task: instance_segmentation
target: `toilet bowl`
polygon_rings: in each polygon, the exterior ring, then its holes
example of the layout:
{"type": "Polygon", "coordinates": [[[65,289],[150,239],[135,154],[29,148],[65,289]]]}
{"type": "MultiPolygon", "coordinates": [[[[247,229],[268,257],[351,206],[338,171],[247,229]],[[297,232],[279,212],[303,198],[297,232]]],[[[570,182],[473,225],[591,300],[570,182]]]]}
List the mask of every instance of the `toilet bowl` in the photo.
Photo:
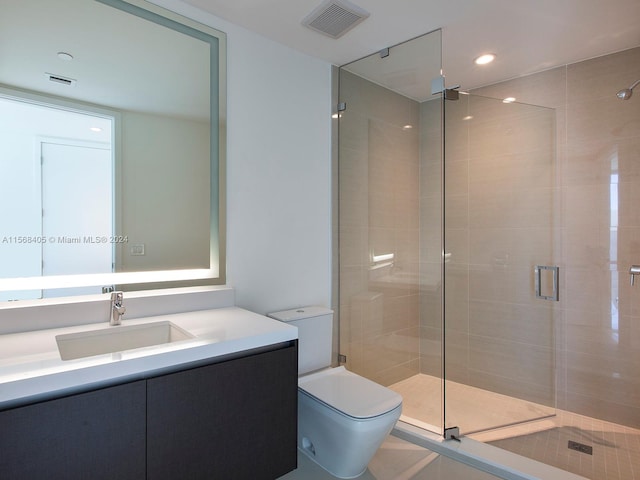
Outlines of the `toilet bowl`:
{"type": "Polygon", "coordinates": [[[270,313],[270,317],[298,326],[299,354],[298,404],[298,449],[331,474],[340,478],[354,478],[363,473],[371,459],[393,427],[400,416],[402,407],[402,397],[391,390],[349,371],[343,366],[331,368],[331,359],[333,312],[323,307],[306,307],[299,309],[270,313]]]}

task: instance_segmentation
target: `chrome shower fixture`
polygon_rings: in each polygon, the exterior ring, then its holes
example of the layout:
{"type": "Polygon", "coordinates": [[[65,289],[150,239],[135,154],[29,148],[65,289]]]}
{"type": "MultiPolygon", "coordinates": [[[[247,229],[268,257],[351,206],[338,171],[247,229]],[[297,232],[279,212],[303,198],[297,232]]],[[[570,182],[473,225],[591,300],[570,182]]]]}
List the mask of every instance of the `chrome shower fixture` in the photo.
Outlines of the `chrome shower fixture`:
{"type": "Polygon", "coordinates": [[[640,79],[635,82],[628,88],[620,90],[617,94],[618,99],[627,100],[632,97],[633,89],[640,83],[640,79]]]}

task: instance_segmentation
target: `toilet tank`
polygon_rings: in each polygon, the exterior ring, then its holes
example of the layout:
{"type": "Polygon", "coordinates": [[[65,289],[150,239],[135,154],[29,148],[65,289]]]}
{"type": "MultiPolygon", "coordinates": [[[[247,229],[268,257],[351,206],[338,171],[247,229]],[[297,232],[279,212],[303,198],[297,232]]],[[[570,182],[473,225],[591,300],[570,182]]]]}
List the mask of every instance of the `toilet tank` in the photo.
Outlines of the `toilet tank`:
{"type": "Polygon", "coordinates": [[[267,314],[270,317],[298,327],[298,371],[300,375],[331,366],[332,360],[332,343],[333,311],[324,307],[311,306],[282,311],[267,314]]]}

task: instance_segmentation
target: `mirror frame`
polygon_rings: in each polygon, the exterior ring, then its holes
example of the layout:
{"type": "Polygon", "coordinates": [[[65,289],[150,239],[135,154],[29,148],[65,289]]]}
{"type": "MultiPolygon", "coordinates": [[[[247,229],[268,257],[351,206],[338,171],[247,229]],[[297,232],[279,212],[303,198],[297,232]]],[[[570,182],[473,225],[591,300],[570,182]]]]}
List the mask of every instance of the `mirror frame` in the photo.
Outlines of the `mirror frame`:
{"type": "MultiPolygon", "coordinates": [[[[87,286],[114,286],[118,289],[128,291],[208,285],[223,285],[226,281],[226,83],[226,34],[222,32],[143,0],[94,0],[94,1],[201,40],[210,45],[210,80],[218,78],[218,82],[210,81],[210,156],[211,168],[210,191],[211,204],[210,233],[210,265],[208,269],[193,269],[126,272],[115,272],[100,274],[56,275],[45,277],[28,277],[0,278],[0,291],[57,289],[87,286]]],[[[25,91],[25,97],[30,96],[25,91]]]]}

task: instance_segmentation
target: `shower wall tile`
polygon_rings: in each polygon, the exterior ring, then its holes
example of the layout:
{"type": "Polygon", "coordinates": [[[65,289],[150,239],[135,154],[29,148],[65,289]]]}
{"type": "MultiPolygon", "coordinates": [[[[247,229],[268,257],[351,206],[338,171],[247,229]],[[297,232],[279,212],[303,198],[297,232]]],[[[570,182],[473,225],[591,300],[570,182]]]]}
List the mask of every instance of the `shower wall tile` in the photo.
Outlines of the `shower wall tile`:
{"type": "Polygon", "coordinates": [[[340,226],[362,226],[367,227],[369,222],[368,189],[368,175],[367,152],[343,148],[340,152],[340,159],[339,174],[341,179],[339,183],[340,208],[339,219],[340,226]]]}
{"type": "MultiPolygon", "coordinates": [[[[640,100],[619,101],[614,93],[640,78],[640,47],[486,87],[472,93],[500,99],[512,95],[521,102],[555,108],[555,116],[535,108],[506,108],[500,101],[481,99],[446,103],[447,152],[445,203],[446,249],[453,256],[446,265],[447,375],[449,379],[525,399],[632,426],[640,426],[640,286],[630,287],[628,267],[640,263],[640,100]],[[560,303],[542,302],[533,297],[533,264],[560,264],[560,303]],[[548,166],[555,154],[555,167],[548,166]],[[555,152],[544,146],[555,144],[555,152]]],[[[346,268],[345,275],[358,285],[344,288],[352,296],[373,291],[392,303],[383,309],[378,327],[364,334],[362,320],[372,313],[359,313],[344,333],[354,362],[384,381],[417,371],[440,376],[442,347],[440,265],[441,251],[441,101],[430,101],[418,106],[397,103],[377,86],[353,86],[354,98],[375,103],[361,112],[350,102],[348,120],[361,114],[360,125],[353,125],[353,165],[344,167],[351,183],[343,197],[353,203],[340,213],[347,225],[369,231],[371,219],[378,225],[369,235],[382,238],[381,248],[394,248],[403,272],[383,288],[372,282],[365,263],[358,272],[346,268]],[[406,154],[377,144],[386,140],[397,146],[403,143],[402,123],[410,112],[420,117],[419,142],[411,140],[409,149],[418,151],[419,166],[406,154]],[[368,160],[378,150],[384,173],[376,177],[375,192],[370,192],[368,160]],[[375,138],[371,142],[371,124],[383,119],[395,125],[393,130],[375,128],[375,138]],[[401,225],[403,234],[383,236],[381,229],[391,229],[401,225]],[[397,196],[408,178],[407,190],[416,201],[397,196]],[[409,268],[416,255],[419,260],[419,270],[409,268]],[[393,164],[383,164],[388,154],[398,160],[393,164]],[[405,322],[390,312],[406,315],[405,322]]],[[[350,264],[365,258],[354,244],[345,253],[350,264]]],[[[344,234],[362,245],[353,229],[344,234]]]]}
{"type": "Polygon", "coordinates": [[[454,264],[465,264],[469,263],[469,233],[467,229],[462,229],[446,228],[445,233],[447,240],[447,254],[450,254],[449,263],[454,264]]]}
{"type": "Polygon", "coordinates": [[[610,299],[604,292],[611,292],[611,281],[609,269],[595,267],[583,268],[566,265],[565,270],[566,279],[565,296],[563,303],[563,307],[569,310],[596,312],[601,315],[605,313],[611,308],[610,299]]]}
{"type": "Polygon", "coordinates": [[[340,174],[340,294],[341,312],[348,311],[349,324],[345,333],[341,333],[341,350],[348,353],[347,366],[353,371],[386,384],[392,383],[417,373],[419,366],[419,344],[417,334],[419,330],[419,242],[420,210],[419,129],[402,129],[407,124],[418,126],[418,104],[413,101],[343,71],[341,82],[342,100],[347,102],[347,110],[341,115],[340,174]],[[372,255],[394,254],[393,262],[372,269],[372,255]]]}
{"type": "MultiPolygon", "coordinates": [[[[445,195],[445,202],[446,206],[445,210],[444,221],[447,228],[467,228],[469,224],[470,212],[473,208],[473,213],[477,208],[484,212],[484,210],[476,205],[469,205],[470,201],[469,195],[445,195]]],[[[498,217],[497,213],[495,216],[498,217]]]]}
{"type": "Polygon", "coordinates": [[[555,352],[555,381],[556,407],[563,410],[570,411],[567,401],[567,353],[566,346],[567,342],[566,333],[566,328],[568,312],[565,309],[559,308],[555,316],[554,334],[555,352]]]}
{"type": "Polygon", "coordinates": [[[366,227],[352,226],[348,224],[339,228],[341,245],[340,258],[340,264],[344,267],[355,267],[363,265],[369,261],[368,246],[368,230],[366,227]]]}
{"type": "Polygon", "coordinates": [[[637,333],[634,328],[638,317],[620,316],[613,316],[597,315],[598,323],[593,325],[575,324],[568,320],[567,327],[567,350],[575,353],[590,354],[595,351],[607,358],[613,358],[620,356],[631,362],[640,362],[640,351],[637,344],[637,333]]]}
{"type": "MultiPolygon", "coordinates": [[[[380,381],[381,373],[400,366],[408,364],[417,359],[415,337],[410,336],[410,331],[405,330],[370,338],[363,342],[362,347],[362,364],[359,369],[359,373],[376,381],[380,381]]],[[[417,374],[417,369],[411,373],[417,374]]]]}
{"type": "MultiPolygon", "coordinates": [[[[599,419],[605,419],[610,422],[616,423],[634,428],[638,428],[638,423],[637,419],[640,418],[640,408],[624,404],[625,405],[614,402],[607,402],[597,399],[589,395],[581,395],[571,391],[566,394],[566,410],[571,411],[580,411],[582,416],[583,415],[599,419]]],[[[624,476],[621,478],[629,478],[624,476]]]]}
{"type": "Polygon", "coordinates": [[[474,156],[469,158],[469,177],[471,181],[469,187],[470,191],[485,191],[497,189],[511,191],[517,191],[524,189],[549,188],[549,176],[554,176],[553,163],[549,161],[554,157],[548,146],[546,150],[537,149],[525,152],[514,153],[506,155],[474,156]]]}
{"type": "MultiPolygon", "coordinates": [[[[507,341],[486,336],[469,335],[469,363],[472,376],[481,373],[489,374],[495,378],[503,378],[502,387],[507,387],[514,382],[521,382],[539,386],[543,388],[551,388],[554,381],[553,371],[554,367],[552,349],[529,344],[507,341]]],[[[494,386],[494,391],[507,394],[505,390],[499,390],[494,386]]],[[[527,398],[520,394],[515,394],[519,398],[527,398]]],[[[511,390],[510,395],[516,393],[511,390]]]]}
{"type": "Polygon", "coordinates": [[[472,264],[468,266],[469,272],[469,296],[470,300],[482,300],[500,303],[511,299],[515,293],[513,279],[513,271],[511,267],[504,265],[476,265],[472,264]]]}
{"type": "Polygon", "coordinates": [[[466,113],[474,118],[468,121],[449,122],[447,132],[458,127],[468,138],[467,170],[461,181],[467,181],[468,193],[465,206],[460,195],[445,194],[445,225],[455,224],[456,230],[447,228],[446,250],[455,248],[451,262],[466,260],[457,264],[447,264],[445,317],[447,362],[447,377],[452,380],[469,383],[477,387],[551,405],[555,379],[553,375],[554,345],[553,318],[557,315],[551,307],[535,303],[532,266],[536,264],[550,264],[561,244],[553,239],[554,210],[560,201],[559,191],[555,188],[554,147],[555,123],[552,111],[524,105],[507,105],[495,99],[470,97],[466,113]],[[467,255],[458,253],[461,248],[468,248],[467,255]],[[455,238],[468,238],[464,243],[455,238]],[[466,291],[469,297],[461,298],[466,291]]]}
{"type": "Polygon", "coordinates": [[[420,327],[419,332],[419,349],[422,362],[421,369],[421,373],[424,373],[440,377],[442,365],[442,329],[439,327],[435,328],[431,327],[420,327]]]}
{"type": "Polygon", "coordinates": [[[416,359],[409,362],[394,366],[388,369],[377,372],[372,379],[381,385],[388,386],[408,378],[415,375],[418,370],[418,364],[419,360],[416,359]]]}
{"type": "Polygon", "coordinates": [[[444,360],[445,378],[455,382],[469,384],[471,372],[470,337],[467,332],[447,329],[445,338],[446,344],[446,354],[444,360]]]}
{"type": "MultiPolygon", "coordinates": [[[[617,195],[618,199],[617,212],[617,226],[635,227],[640,226],[640,195],[640,182],[631,182],[625,181],[617,185],[617,195]]],[[[615,212],[611,212],[611,216],[615,219],[615,212]]],[[[615,196],[615,189],[611,194],[615,196]]],[[[614,225],[612,220],[612,225],[614,225]]]]}
{"type": "MultiPolygon", "coordinates": [[[[492,374],[492,373],[484,371],[471,371],[467,384],[490,391],[499,393],[511,397],[523,399],[527,401],[554,408],[555,404],[554,388],[549,385],[541,385],[533,383],[529,383],[520,378],[511,378],[506,381],[504,377],[492,374]]],[[[539,410],[530,414],[531,418],[536,418],[540,415],[539,410]]],[[[512,419],[515,421],[525,421],[528,419],[522,417],[512,419]]],[[[494,422],[491,426],[497,426],[494,422]]]]}
{"type": "Polygon", "coordinates": [[[511,229],[510,233],[508,237],[511,243],[510,250],[510,258],[513,263],[517,265],[530,266],[538,264],[543,260],[549,261],[552,260],[555,252],[559,247],[559,242],[555,241],[553,228],[547,225],[537,227],[520,227],[511,229]]]}
{"type": "Polygon", "coordinates": [[[564,248],[564,261],[568,268],[577,269],[584,269],[588,272],[590,268],[603,269],[609,267],[610,257],[610,228],[603,225],[599,225],[595,222],[576,225],[571,228],[566,228],[561,231],[564,248]]]}
{"type": "MultiPolygon", "coordinates": [[[[617,306],[620,315],[631,316],[637,318],[636,326],[640,326],[640,295],[638,291],[639,286],[637,282],[634,286],[630,285],[628,270],[629,264],[620,266],[617,272],[617,282],[618,290],[611,292],[611,298],[616,302],[611,304],[617,306]]],[[[634,264],[640,263],[636,260],[640,258],[640,254],[634,258],[634,264]]],[[[616,277],[611,280],[615,281],[616,277]]]]}
{"type": "MultiPolygon", "coordinates": [[[[474,156],[484,156],[521,154],[525,152],[535,151],[542,146],[548,146],[555,124],[555,118],[551,109],[544,109],[542,113],[518,112],[511,115],[506,115],[497,120],[492,119],[482,122],[480,118],[470,129],[469,138],[470,144],[478,147],[469,152],[474,156]]],[[[500,107],[514,107],[516,104],[506,105],[499,102],[500,107]]],[[[486,108],[483,104],[477,108],[486,108]]]]}
{"type": "Polygon", "coordinates": [[[449,195],[463,195],[468,193],[468,176],[469,162],[465,160],[463,161],[448,161],[445,165],[445,192],[449,195]]]}
{"type": "Polygon", "coordinates": [[[603,226],[611,225],[610,221],[610,204],[611,200],[610,193],[610,186],[607,184],[594,184],[592,185],[564,186],[562,190],[563,203],[562,222],[564,228],[571,229],[586,225],[594,225],[603,226]]]}
{"type": "Polygon", "coordinates": [[[603,97],[615,99],[615,93],[619,90],[627,87],[639,78],[638,74],[640,69],[640,48],[634,48],[624,51],[573,64],[567,67],[567,103],[577,103],[603,97]]]}
{"type": "Polygon", "coordinates": [[[572,143],[568,151],[563,173],[564,185],[568,186],[602,184],[613,184],[621,182],[640,182],[640,164],[637,160],[640,156],[640,138],[627,138],[612,142],[604,140],[572,143]]]}
{"type": "Polygon", "coordinates": [[[437,198],[439,201],[442,190],[441,177],[441,162],[424,161],[420,166],[419,181],[421,198],[437,198]]]}
{"type": "MultiPolygon", "coordinates": [[[[441,309],[442,311],[441,288],[426,288],[422,287],[419,299],[420,323],[420,327],[442,330],[441,309]]],[[[424,268],[437,269],[439,276],[440,268],[439,264],[425,265],[424,268]]]]}
{"type": "Polygon", "coordinates": [[[637,119],[637,106],[631,101],[621,101],[616,98],[615,93],[611,96],[587,101],[567,105],[567,141],[569,145],[580,142],[602,141],[613,142],[629,138],[637,138],[640,134],[640,123],[637,119]]]}
{"type": "Polygon", "coordinates": [[[565,360],[559,375],[565,380],[559,391],[559,405],[571,411],[636,427],[640,426],[640,351],[637,344],[636,327],[640,318],[640,296],[629,284],[628,268],[631,264],[640,263],[640,217],[638,213],[639,197],[640,111],[632,101],[619,101],[614,94],[640,77],[640,47],[567,66],[566,156],[562,164],[563,216],[562,236],[566,279],[566,294],[563,301],[566,341],[557,347],[559,357],[565,360]]]}
{"type": "Polygon", "coordinates": [[[447,334],[453,331],[464,332],[468,332],[469,326],[469,295],[470,283],[469,279],[470,275],[465,265],[458,265],[448,262],[445,266],[445,319],[446,317],[445,331],[447,334]]]}
{"type": "Polygon", "coordinates": [[[558,67],[533,75],[529,75],[512,80],[474,90],[474,94],[495,98],[515,97],[518,102],[554,108],[562,107],[566,102],[566,67],[558,67]]]}
{"type": "MultiPolygon", "coordinates": [[[[513,211],[510,205],[515,194],[508,190],[498,190],[486,185],[472,187],[469,196],[469,202],[468,219],[470,228],[506,228],[511,226],[513,211]]],[[[447,218],[452,217],[456,218],[456,215],[462,216],[462,212],[459,213],[456,209],[457,205],[450,201],[447,210],[447,218]],[[453,210],[453,213],[448,213],[453,210]]]]}
{"type": "Polygon", "coordinates": [[[553,337],[548,334],[553,328],[555,317],[548,306],[531,306],[519,304],[490,302],[481,300],[473,300],[469,302],[470,317],[474,319],[469,325],[469,334],[479,336],[485,336],[509,342],[541,346],[549,349],[554,348],[553,337]]]}
{"type": "MultiPolygon", "coordinates": [[[[637,375],[637,360],[614,358],[602,355],[568,352],[567,357],[568,383],[567,387],[569,392],[584,396],[591,397],[598,403],[613,403],[621,405],[626,405],[637,408],[640,403],[640,393],[634,380],[637,375]],[[612,376],[611,371],[617,373],[612,376]]],[[[639,419],[630,420],[637,424],[639,419]]]]}

